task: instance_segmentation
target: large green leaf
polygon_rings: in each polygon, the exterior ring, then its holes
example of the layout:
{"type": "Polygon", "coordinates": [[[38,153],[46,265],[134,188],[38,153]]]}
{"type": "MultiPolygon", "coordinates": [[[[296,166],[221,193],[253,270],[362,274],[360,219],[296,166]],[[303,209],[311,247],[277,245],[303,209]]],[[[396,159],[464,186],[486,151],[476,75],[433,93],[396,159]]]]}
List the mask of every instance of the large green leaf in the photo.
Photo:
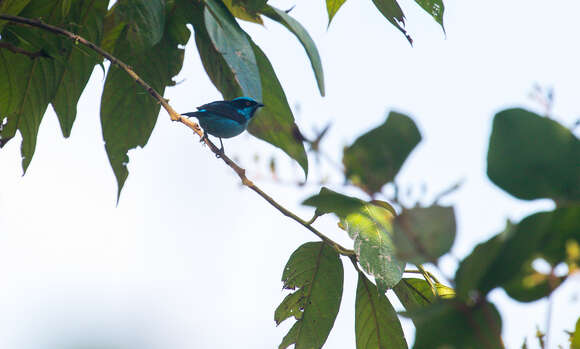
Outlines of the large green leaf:
{"type": "Polygon", "coordinates": [[[263,14],[283,25],[297,37],[306,51],[311,63],[318,85],[319,90],[322,96],[325,94],[324,79],[322,64],[318,50],[314,42],[304,27],[296,20],[283,11],[268,5],[262,11],[263,14]]]}
{"type": "Polygon", "coordinates": [[[443,0],[414,0],[418,4],[435,19],[436,22],[440,24],[445,33],[445,30],[443,22],[444,8],[443,0]]]}
{"type": "Polygon", "coordinates": [[[328,24],[329,26],[333,18],[340,8],[342,6],[346,0],[326,0],[326,4],[329,20],[328,19],[328,24]]]}
{"type": "Polygon", "coordinates": [[[497,349],[504,348],[501,338],[501,318],[494,305],[483,300],[474,304],[467,304],[453,299],[448,300],[441,300],[431,305],[408,312],[416,326],[416,336],[413,348],[418,349],[448,348],[453,349],[497,349]]]}
{"type": "Polygon", "coordinates": [[[235,76],[245,96],[251,97],[258,101],[263,101],[260,74],[255,54],[248,36],[241,28],[233,16],[222,2],[217,0],[206,0],[206,4],[204,16],[206,29],[215,48],[221,54],[235,76]]]}
{"type": "Polygon", "coordinates": [[[373,2],[377,8],[390,23],[392,24],[405,35],[410,44],[413,44],[413,40],[404,28],[405,24],[405,17],[403,12],[396,0],[373,0],[373,2]]]}
{"type": "Polygon", "coordinates": [[[487,159],[487,174],[494,183],[509,193],[521,199],[530,200],[541,198],[552,198],[558,203],[569,201],[580,201],[580,140],[569,130],[557,122],[553,120],[522,109],[509,109],[499,112],[494,118],[487,159]]]}
{"type": "Polygon", "coordinates": [[[241,1],[229,0],[222,0],[228,9],[235,17],[251,22],[259,24],[263,24],[263,20],[257,12],[249,9],[245,3],[241,1]]]}
{"type": "Polygon", "coordinates": [[[516,226],[480,245],[461,263],[456,273],[457,287],[458,294],[465,298],[473,289],[485,294],[497,286],[504,286],[513,290],[517,286],[518,298],[532,300],[539,296],[543,296],[539,289],[533,284],[528,284],[529,293],[524,295],[525,277],[531,274],[530,263],[537,258],[541,258],[548,262],[553,267],[566,260],[566,243],[573,241],[580,244],[580,205],[563,208],[559,208],[554,211],[536,213],[525,218],[516,226]]]}
{"type": "MultiPolygon", "coordinates": [[[[67,53],[65,57],[66,63],[63,71],[59,78],[58,89],[56,94],[52,102],[53,107],[58,117],[63,135],[66,137],[70,136],[71,131],[76,115],[76,107],[79,99],[93,71],[94,67],[97,63],[102,62],[102,57],[98,56],[94,51],[81,50],[70,41],[66,41],[64,47],[67,53]]],[[[106,13],[107,9],[108,0],[96,0],[94,1],[77,1],[72,4],[69,10],[72,26],[71,30],[77,33],[86,39],[98,45],[101,41],[103,26],[103,19],[106,13]]]]}
{"type": "MultiPolygon", "coordinates": [[[[17,15],[26,7],[30,0],[2,0],[0,3],[0,13],[8,15],[17,15]]],[[[6,21],[0,20],[0,34],[7,23],[6,21]]]]}
{"type": "Polygon", "coordinates": [[[393,289],[398,298],[407,311],[414,311],[427,306],[433,303],[438,299],[444,299],[453,298],[455,295],[455,291],[450,287],[437,283],[435,285],[436,295],[433,291],[431,287],[424,279],[412,278],[403,278],[393,289]]]}
{"type": "Polygon", "coordinates": [[[385,295],[378,292],[376,287],[361,273],[359,273],[356,295],[355,310],[355,325],[356,345],[357,349],[400,349],[408,347],[402,329],[399,319],[395,310],[385,295]]]}
{"type": "Polygon", "coordinates": [[[382,207],[371,204],[367,204],[359,212],[351,213],[342,220],[342,225],[354,241],[354,249],[360,263],[364,271],[374,276],[379,291],[382,295],[389,288],[394,286],[401,280],[404,269],[406,263],[397,259],[395,248],[392,241],[392,229],[391,222],[393,218],[393,214],[388,210],[382,207]]]}
{"type": "Polygon", "coordinates": [[[385,123],[361,136],[350,146],[344,150],[343,160],[346,176],[355,184],[370,194],[380,191],[383,185],[394,180],[396,175],[411,152],[420,141],[421,136],[413,120],[407,116],[396,112],[390,112],[385,123]]]}
{"type": "Polygon", "coordinates": [[[318,194],[306,199],[302,204],[309,206],[316,207],[316,215],[322,215],[328,213],[334,213],[338,216],[343,218],[352,213],[362,209],[366,203],[362,200],[335,192],[323,186],[318,194]]]}
{"type": "Polygon", "coordinates": [[[567,276],[558,276],[542,273],[535,270],[532,265],[532,260],[523,265],[521,270],[517,274],[513,275],[512,279],[502,285],[507,294],[512,298],[520,302],[532,302],[548,296],[567,279],[567,276]]]}
{"type": "Polygon", "coordinates": [[[258,64],[261,77],[261,84],[263,88],[263,103],[265,106],[258,111],[256,116],[251,121],[248,129],[251,134],[281,149],[297,162],[302,168],[306,178],[308,174],[308,161],[300,131],[294,120],[293,114],[290,108],[285,94],[271,64],[261,49],[256,45],[252,43],[258,64]]]}
{"type": "Polygon", "coordinates": [[[579,317],[576,323],[575,330],[572,336],[571,343],[571,349],[580,349],[580,317],[579,317]]]}
{"type": "Polygon", "coordinates": [[[275,320],[277,324],[291,317],[295,317],[296,321],[278,348],[284,349],[295,343],[295,349],[316,348],[321,348],[325,342],[332,328],[339,310],[343,286],[343,266],[338,254],[330,247],[322,242],[310,242],[302,245],[292,254],[284,270],[282,278],[285,289],[293,290],[298,289],[287,296],[275,311],[275,320]]]}
{"type": "Polygon", "coordinates": [[[397,251],[398,258],[405,261],[416,264],[420,264],[428,262],[435,262],[441,256],[449,251],[453,243],[456,233],[456,227],[455,216],[453,207],[446,207],[436,205],[428,207],[417,207],[410,209],[406,209],[394,219],[394,241],[397,251]]]}
{"type": "MultiPolygon", "coordinates": [[[[107,154],[117,180],[119,194],[128,175],[127,165],[129,160],[127,153],[130,149],[145,146],[155,125],[160,108],[160,104],[156,101],[126,73],[115,66],[111,66],[108,72],[101,101],[101,121],[107,154]]],[[[184,50],[177,47],[179,43],[168,30],[158,44],[144,51],[134,52],[126,42],[130,38],[124,35],[119,38],[116,51],[119,57],[163,96],[165,87],[173,84],[172,78],[181,70],[184,54],[184,50]]],[[[171,21],[180,21],[179,16],[171,15],[167,20],[169,26],[171,21]]],[[[185,22],[181,21],[181,26],[185,27],[185,22]]]]}

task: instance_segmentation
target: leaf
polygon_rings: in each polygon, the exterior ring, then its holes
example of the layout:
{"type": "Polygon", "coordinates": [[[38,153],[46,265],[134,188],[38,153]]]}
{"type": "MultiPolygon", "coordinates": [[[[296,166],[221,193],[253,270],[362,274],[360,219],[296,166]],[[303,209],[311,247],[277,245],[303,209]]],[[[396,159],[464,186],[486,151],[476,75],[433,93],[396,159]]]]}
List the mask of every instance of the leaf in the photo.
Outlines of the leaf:
{"type": "Polygon", "coordinates": [[[260,109],[250,123],[248,130],[251,134],[281,149],[292,158],[297,161],[302,168],[306,178],[308,174],[308,161],[300,130],[296,124],[285,94],[276,76],[272,66],[262,50],[252,42],[252,44],[257,60],[261,76],[261,82],[263,89],[263,103],[265,106],[260,109]]]}
{"type": "Polygon", "coordinates": [[[254,51],[247,35],[241,28],[226,7],[220,1],[214,0],[206,0],[206,6],[204,14],[205,25],[210,38],[216,50],[221,54],[233,73],[245,96],[251,97],[258,101],[263,101],[260,75],[254,51]]]}
{"type": "Polygon", "coordinates": [[[580,349],[580,316],[576,322],[575,331],[572,336],[571,343],[571,349],[580,349]]]}
{"type": "MultiPolygon", "coordinates": [[[[90,53],[78,49],[79,46],[67,41],[64,48],[68,51],[64,58],[66,62],[64,69],[59,78],[57,92],[51,103],[58,117],[62,132],[64,137],[69,137],[77,112],[76,107],[79,99],[93,71],[94,67],[97,63],[102,62],[102,58],[91,50],[90,53]]],[[[67,10],[71,15],[71,22],[77,24],[71,29],[86,39],[98,45],[101,41],[103,25],[103,19],[106,13],[107,9],[108,0],[96,0],[90,3],[91,7],[82,6],[86,4],[80,0],[68,5],[73,6],[67,10]]]]}
{"type": "Polygon", "coordinates": [[[386,122],[374,129],[361,136],[350,146],[345,149],[342,162],[345,166],[345,176],[355,184],[370,194],[380,191],[383,185],[394,180],[396,175],[411,152],[421,140],[421,136],[414,122],[408,116],[394,112],[390,112],[386,122]]]}
{"type": "MultiPolygon", "coordinates": [[[[0,3],[0,13],[8,15],[17,15],[26,7],[30,0],[2,0],[0,3]]],[[[4,27],[8,22],[6,21],[0,20],[0,34],[4,27]]]]}
{"type": "MultiPolygon", "coordinates": [[[[494,288],[499,286],[514,287],[510,283],[522,276],[527,274],[526,270],[531,262],[537,258],[541,258],[547,261],[553,267],[566,260],[566,244],[570,241],[580,242],[580,206],[563,207],[550,212],[539,212],[525,218],[516,226],[480,245],[461,263],[456,273],[457,286],[458,294],[465,296],[475,289],[484,295],[494,288]]],[[[533,297],[537,289],[530,288],[530,294],[525,297],[533,297]]]]}
{"type": "Polygon", "coordinates": [[[325,187],[322,187],[319,193],[305,200],[302,204],[309,206],[316,207],[316,215],[322,215],[328,213],[334,213],[340,217],[345,217],[351,213],[362,210],[366,203],[362,200],[335,192],[325,187]]]}
{"type": "Polygon", "coordinates": [[[251,22],[259,24],[263,24],[263,20],[257,12],[249,10],[241,1],[229,0],[222,0],[228,9],[235,17],[251,22]]]}
{"type": "Polygon", "coordinates": [[[398,298],[407,311],[414,311],[434,303],[439,299],[449,299],[455,297],[455,291],[449,287],[435,282],[435,288],[437,292],[436,296],[430,286],[424,279],[412,278],[403,278],[393,289],[398,298]]]}
{"type": "Polygon", "coordinates": [[[292,254],[284,270],[282,278],[285,289],[293,290],[299,288],[294,292],[288,295],[275,311],[275,320],[277,324],[292,316],[297,320],[283,340],[279,347],[283,349],[295,343],[295,349],[312,348],[319,348],[323,346],[332,328],[339,310],[343,286],[343,266],[337,253],[330,247],[322,242],[310,242],[302,245],[292,254]]]}
{"type": "Polygon", "coordinates": [[[402,10],[396,0],[373,0],[373,2],[377,8],[390,23],[394,25],[397,29],[403,33],[412,46],[413,41],[411,37],[403,27],[405,26],[405,17],[402,10]]]}
{"type": "Polygon", "coordinates": [[[555,121],[522,109],[509,109],[499,112],[494,118],[487,159],[487,175],[498,186],[512,195],[521,199],[528,200],[543,198],[553,198],[557,203],[569,201],[580,201],[580,141],[571,131],[555,121]]]}
{"type": "Polygon", "coordinates": [[[363,270],[375,277],[379,293],[384,294],[387,289],[393,287],[401,280],[404,269],[406,263],[397,259],[395,253],[395,248],[392,241],[392,229],[391,222],[393,218],[392,213],[381,207],[371,204],[367,204],[361,211],[350,214],[344,219],[340,221],[354,242],[354,249],[363,270]]]}
{"type": "Polygon", "coordinates": [[[523,265],[519,273],[513,276],[513,278],[502,286],[508,295],[512,298],[520,302],[532,302],[548,296],[567,279],[567,276],[558,277],[551,275],[547,275],[539,272],[533,269],[531,261],[523,265]]]}
{"type": "Polygon", "coordinates": [[[387,349],[408,348],[397,313],[385,295],[378,292],[376,287],[361,273],[359,273],[356,295],[355,310],[355,325],[356,345],[357,349],[387,349]]]}
{"type": "Polygon", "coordinates": [[[314,42],[304,27],[296,20],[285,12],[268,5],[262,10],[262,13],[271,19],[276,21],[283,25],[296,36],[304,48],[310,60],[318,85],[321,96],[325,96],[324,77],[322,65],[318,50],[314,42]]]}
{"type": "Polygon", "coordinates": [[[445,33],[445,29],[443,23],[444,7],[443,0],[414,0],[418,4],[435,19],[436,22],[440,24],[444,33],[445,33]]]}
{"type": "Polygon", "coordinates": [[[433,304],[407,313],[413,320],[416,326],[416,337],[413,349],[447,348],[464,349],[496,349],[504,348],[501,339],[501,318],[494,305],[483,300],[473,305],[454,300],[441,300],[433,304]]]}
{"type": "Polygon", "coordinates": [[[435,205],[428,207],[419,207],[403,210],[402,214],[396,217],[394,221],[394,242],[397,252],[398,258],[414,264],[420,264],[428,262],[435,262],[441,256],[450,250],[454,240],[456,232],[456,227],[455,216],[453,207],[446,207],[435,205]]]}
{"type": "MultiPolygon", "coordinates": [[[[118,183],[118,197],[128,175],[127,165],[129,160],[127,154],[130,149],[145,146],[156,122],[160,107],[159,103],[155,100],[125,72],[115,66],[111,66],[108,72],[101,101],[101,121],[107,154],[118,183]]],[[[158,44],[133,56],[134,52],[126,42],[129,38],[125,35],[119,39],[116,51],[122,58],[143,80],[147,82],[163,96],[165,87],[173,84],[171,78],[179,72],[183,62],[184,50],[178,48],[178,43],[171,36],[169,32],[162,39],[158,44]]],[[[171,16],[167,21],[179,20],[179,17],[171,16]]],[[[186,26],[184,21],[181,25],[186,26]]]]}
{"type": "Polygon", "coordinates": [[[347,0],[326,0],[326,5],[329,19],[328,22],[328,26],[329,26],[333,18],[340,8],[344,3],[347,0]]]}
{"type": "Polygon", "coordinates": [[[119,0],[111,10],[110,19],[112,28],[116,27],[121,23],[125,23],[123,34],[124,39],[123,43],[123,47],[119,47],[114,52],[116,55],[129,53],[136,54],[141,51],[146,50],[151,48],[162,40],[165,27],[165,0],[119,0]]]}

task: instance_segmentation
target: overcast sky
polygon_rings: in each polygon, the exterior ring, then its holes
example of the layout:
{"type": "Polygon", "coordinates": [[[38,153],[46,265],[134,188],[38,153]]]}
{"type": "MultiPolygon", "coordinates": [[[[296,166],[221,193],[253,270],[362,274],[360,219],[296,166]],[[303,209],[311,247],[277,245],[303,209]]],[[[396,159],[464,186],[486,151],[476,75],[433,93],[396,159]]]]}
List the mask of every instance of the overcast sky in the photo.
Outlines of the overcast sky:
{"type": "MultiPolygon", "coordinates": [[[[77,120],[69,140],[63,140],[55,115],[50,108],[41,125],[35,156],[25,177],[21,177],[19,136],[0,150],[0,347],[9,349],[72,348],[156,349],[215,348],[276,348],[292,324],[290,320],[276,328],[273,318],[274,310],[285,295],[280,280],[283,268],[293,250],[316,237],[276,211],[254,193],[241,187],[235,174],[197,141],[187,128],[171,122],[163,111],[146,148],[130,152],[129,177],[116,208],[116,182],[104,151],[98,112],[104,76],[98,67],[79,103],[77,120]]],[[[497,111],[516,105],[542,111],[528,96],[534,83],[555,88],[554,117],[568,127],[580,117],[580,82],[578,41],[580,4],[576,1],[494,0],[482,2],[446,0],[446,38],[438,25],[411,0],[402,0],[414,47],[378,13],[371,1],[347,1],[327,31],[324,1],[271,1],[284,10],[296,5],[291,13],[308,29],[320,50],[325,71],[327,97],[321,99],[306,54],[296,39],[277,23],[266,20],[265,27],[243,24],[269,57],[283,85],[300,127],[308,135],[332,121],[330,133],[322,145],[326,154],[339,163],[341,149],[369,129],[383,122],[389,109],[412,115],[424,138],[396,179],[403,188],[414,188],[406,203],[429,203],[434,195],[463,178],[464,186],[443,202],[456,205],[459,233],[451,255],[441,261],[443,274],[452,276],[458,259],[465,257],[475,245],[502,230],[507,218],[517,221],[535,211],[554,208],[550,201],[526,202],[510,198],[485,177],[485,160],[492,117],[497,111]]],[[[365,198],[360,191],[342,188],[343,180],[330,164],[311,161],[309,184],[301,188],[271,181],[267,163],[273,155],[285,182],[301,179],[297,166],[277,149],[247,134],[224,142],[227,152],[238,159],[258,185],[302,217],[309,218],[313,211],[298,204],[319,189],[318,180],[329,176],[331,188],[365,198]]],[[[176,80],[182,83],[165,91],[174,109],[184,112],[221,97],[204,73],[192,38],[187,48],[184,67],[176,80]]],[[[504,318],[503,335],[508,348],[519,348],[525,336],[533,337],[537,325],[545,330],[547,301],[523,304],[513,302],[498,289],[490,294],[504,318]]],[[[551,349],[566,342],[565,330],[572,330],[580,311],[577,276],[554,293],[551,349]]],[[[326,348],[354,348],[354,297],[357,273],[345,262],[345,286],[341,308],[326,348]]],[[[348,236],[336,228],[336,219],[325,215],[315,225],[341,243],[351,246],[348,236]]],[[[413,328],[405,321],[404,330],[412,343],[413,328]]]]}

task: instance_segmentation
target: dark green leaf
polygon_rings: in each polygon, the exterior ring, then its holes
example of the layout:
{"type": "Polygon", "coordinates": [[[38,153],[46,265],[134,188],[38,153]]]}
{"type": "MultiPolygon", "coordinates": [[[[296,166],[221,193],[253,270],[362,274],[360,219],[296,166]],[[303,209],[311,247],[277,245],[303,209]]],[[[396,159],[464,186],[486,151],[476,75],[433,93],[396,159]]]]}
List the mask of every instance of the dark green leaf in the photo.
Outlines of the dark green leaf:
{"type": "Polygon", "coordinates": [[[318,194],[306,199],[302,204],[309,206],[316,207],[316,215],[322,215],[328,213],[334,213],[340,217],[345,217],[351,213],[361,210],[366,204],[365,202],[359,199],[341,194],[333,191],[323,186],[318,194]]]}
{"type": "MultiPolygon", "coordinates": [[[[101,101],[101,120],[106,151],[118,182],[118,196],[128,175],[127,165],[129,160],[127,153],[130,149],[145,146],[156,122],[160,107],[159,103],[155,100],[125,72],[115,66],[111,66],[108,72],[101,101]]],[[[183,49],[178,49],[178,44],[168,32],[157,45],[139,53],[135,53],[126,42],[129,38],[125,36],[119,38],[117,49],[118,54],[143,80],[147,82],[163,96],[165,87],[173,84],[171,78],[180,71],[184,55],[183,49]]],[[[168,22],[180,18],[172,16],[168,18],[168,22]]],[[[180,24],[185,26],[185,21],[180,24]]]]}
{"type": "MultiPolygon", "coordinates": [[[[26,7],[30,0],[2,0],[0,3],[0,13],[8,15],[17,15],[26,7]]],[[[7,22],[0,20],[0,34],[7,22]]]]}
{"type": "Polygon", "coordinates": [[[446,299],[455,297],[455,291],[451,288],[441,284],[436,283],[435,288],[438,295],[435,295],[429,284],[424,279],[412,278],[403,278],[393,289],[395,293],[407,311],[414,311],[434,303],[438,298],[446,299]]]}
{"type": "Polygon", "coordinates": [[[525,264],[520,271],[512,279],[503,285],[503,288],[510,297],[520,302],[531,302],[549,296],[552,292],[555,289],[566,280],[567,276],[560,277],[544,274],[537,271],[532,267],[531,261],[525,264]]]}
{"type": "Polygon", "coordinates": [[[445,33],[445,29],[443,23],[444,7],[443,0],[414,0],[418,4],[435,19],[436,22],[440,24],[445,33]]]}
{"type": "Polygon", "coordinates": [[[318,85],[319,90],[322,96],[325,94],[324,77],[321,60],[316,45],[304,27],[300,23],[290,16],[284,11],[280,10],[268,5],[262,11],[263,14],[283,25],[297,37],[306,51],[311,63],[318,85]]]}
{"type": "Polygon", "coordinates": [[[207,0],[204,15],[205,25],[210,38],[216,50],[221,54],[235,76],[245,96],[251,97],[266,104],[263,100],[260,74],[254,51],[249,38],[236,21],[235,19],[222,2],[217,0],[207,0]]]}
{"type": "Polygon", "coordinates": [[[373,2],[377,8],[383,15],[387,20],[403,33],[411,45],[413,42],[413,40],[404,28],[405,24],[405,17],[402,10],[396,0],[373,0],[373,2]]]}
{"type": "Polygon", "coordinates": [[[411,152],[420,141],[421,136],[413,120],[407,116],[396,112],[390,112],[385,123],[361,136],[349,147],[344,150],[343,160],[347,178],[370,194],[380,191],[383,185],[394,180],[396,175],[411,152]]]}
{"type": "Polygon", "coordinates": [[[233,4],[237,6],[244,7],[248,12],[252,13],[256,13],[263,9],[265,6],[267,2],[267,0],[232,0],[233,4]]]}
{"type": "Polygon", "coordinates": [[[580,349],[580,316],[576,322],[575,331],[573,334],[571,341],[571,349],[580,349]]]}
{"type": "MultiPolygon", "coordinates": [[[[102,62],[102,58],[92,51],[88,51],[78,49],[79,45],[75,45],[68,40],[64,46],[67,53],[64,57],[66,61],[63,71],[59,78],[59,84],[57,92],[52,102],[53,107],[58,117],[64,137],[70,136],[71,131],[76,115],[76,107],[79,99],[93,71],[94,67],[97,63],[102,62]]],[[[96,0],[89,3],[92,7],[86,6],[84,1],[75,1],[68,10],[71,22],[76,24],[72,30],[93,43],[99,45],[101,40],[103,27],[103,19],[106,13],[107,9],[108,0],[96,0]]]]}
{"type": "Polygon", "coordinates": [[[263,103],[265,106],[258,111],[256,116],[251,121],[248,129],[251,134],[281,149],[292,158],[297,161],[302,168],[306,178],[308,174],[308,161],[300,131],[294,120],[293,114],[290,108],[285,94],[280,83],[277,78],[272,66],[266,56],[258,46],[252,43],[261,76],[261,84],[263,88],[263,103]]]}
{"type": "Polygon", "coordinates": [[[428,262],[436,262],[437,258],[449,251],[453,243],[456,232],[456,225],[454,211],[453,207],[445,207],[436,205],[428,207],[419,207],[403,210],[402,214],[396,217],[394,221],[394,241],[396,248],[398,258],[414,264],[420,264],[428,262]]]}
{"type": "Polygon", "coordinates": [[[329,20],[328,19],[328,24],[329,26],[333,18],[340,8],[342,6],[346,0],[326,0],[326,4],[329,20]]]}
{"type": "Polygon", "coordinates": [[[332,328],[339,310],[343,286],[343,266],[338,254],[330,247],[322,242],[309,242],[299,247],[291,256],[284,270],[282,278],[284,289],[297,290],[286,297],[276,310],[275,319],[277,325],[289,317],[293,317],[297,320],[278,348],[284,349],[295,343],[295,349],[314,348],[321,348],[325,342],[332,328]]]}
{"type": "Polygon", "coordinates": [[[396,312],[386,296],[378,292],[376,286],[372,283],[361,273],[359,274],[356,296],[355,311],[355,323],[356,345],[357,349],[389,349],[408,348],[399,319],[396,312]]]}
{"type": "Polygon", "coordinates": [[[259,24],[263,24],[263,20],[258,13],[247,8],[247,7],[244,3],[240,1],[230,0],[222,0],[228,9],[235,17],[251,22],[259,24]]]}
{"type": "Polygon", "coordinates": [[[498,113],[494,118],[487,159],[487,174],[494,183],[509,193],[521,199],[530,200],[541,198],[552,198],[558,203],[569,201],[580,201],[580,140],[569,130],[552,119],[545,118],[523,109],[509,109],[498,113]]]}
{"type": "Polygon", "coordinates": [[[494,305],[484,300],[473,305],[466,304],[456,300],[441,300],[433,304],[408,312],[416,326],[416,337],[413,349],[447,348],[452,349],[496,349],[504,348],[501,339],[501,318],[494,305]]]}
{"type": "Polygon", "coordinates": [[[370,204],[366,204],[361,211],[350,214],[341,221],[345,229],[354,241],[354,249],[358,257],[359,262],[364,270],[375,277],[376,283],[379,291],[382,295],[389,288],[394,286],[401,280],[404,269],[406,263],[397,259],[395,255],[395,250],[392,240],[392,229],[391,222],[393,218],[392,213],[381,207],[370,204]]]}

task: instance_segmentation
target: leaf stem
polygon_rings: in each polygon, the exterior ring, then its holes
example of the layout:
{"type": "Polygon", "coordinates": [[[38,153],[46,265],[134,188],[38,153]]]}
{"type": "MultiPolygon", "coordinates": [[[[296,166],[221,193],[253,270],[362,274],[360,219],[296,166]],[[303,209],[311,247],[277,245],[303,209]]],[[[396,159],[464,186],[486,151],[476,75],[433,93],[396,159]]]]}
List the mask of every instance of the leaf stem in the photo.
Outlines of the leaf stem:
{"type": "Polygon", "coordinates": [[[168,113],[172,121],[180,122],[191,129],[202,138],[212,152],[220,157],[228,166],[234,170],[241,180],[243,184],[255,192],[279,211],[286,216],[297,222],[316,235],[340,254],[351,257],[355,256],[355,252],[342,246],[325,235],[312,226],[311,222],[305,221],[289,210],[284,207],[267,194],[246,177],[245,170],[239,166],[232,160],[217,148],[207,137],[203,137],[204,133],[198,124],[183,116],[176,112],[160,94],[143,80],[126,64],[101,48],[95,44],[78,35],[58,27],[48,24],[36,19],[0,14],[0,19],[32,26],[37,27],[56,34],[64,36],[91,49],[122,69],[134,79],[136,83],[143,87],[153,98],[157,100],[168,113]]]}

